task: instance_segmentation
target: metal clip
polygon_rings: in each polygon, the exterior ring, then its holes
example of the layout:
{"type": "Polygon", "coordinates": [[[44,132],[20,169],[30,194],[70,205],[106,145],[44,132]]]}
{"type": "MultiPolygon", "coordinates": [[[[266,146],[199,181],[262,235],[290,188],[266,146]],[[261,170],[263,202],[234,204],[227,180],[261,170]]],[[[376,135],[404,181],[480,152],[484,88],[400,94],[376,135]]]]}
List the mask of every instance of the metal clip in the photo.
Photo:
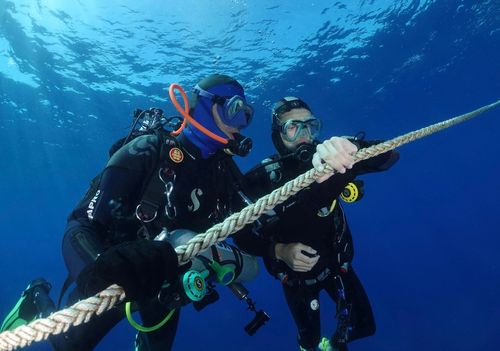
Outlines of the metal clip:
{"type": "Polygon", "coordinates": [[[149,223],[155,220],[157,216],[157,211],[155,211],[154,216],[153,214],[152,218],[147,218],[150,217],[143,212],[142,212],[141,208],[141,204],[138,204],[135,211],[136,218],[145,223],[149,223]]]}
{"type": "Polygon", "coordinates": [[[165,207],[165,211],[168,218],[172,220],[176,217],[176,209],[174,205],[172,203],[171,198],[174,187],[173,182],[169,181],[171,182],[166,183],[166,193],[167,203],[165,207]]]}
{"type": "Polygon", "coordinates": [[[166,168],[161,168],[159,171],[159,177],[161,181],[165,184],[165,189],[166,189],[165,193],[167,202],[165,208],[165,212],[168,218],[172,220],[176,217],[176,209],[173,203],[172,199],[172,195],[174,188],[174,183],[176,178],[176,174],[172,169],[166,168]]]}

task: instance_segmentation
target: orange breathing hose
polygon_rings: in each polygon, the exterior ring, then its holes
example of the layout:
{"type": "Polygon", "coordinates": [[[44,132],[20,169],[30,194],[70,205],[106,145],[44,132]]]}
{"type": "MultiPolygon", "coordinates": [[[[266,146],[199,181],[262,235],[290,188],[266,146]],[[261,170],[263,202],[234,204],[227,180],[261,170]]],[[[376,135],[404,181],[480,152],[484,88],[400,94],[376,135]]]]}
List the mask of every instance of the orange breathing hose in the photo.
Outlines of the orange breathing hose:
{"type": "Polygon", "coordinates": [[[195,120],[189,115],[189,104],[187,96],[183,88],[179,85],[175,83],[172,83],[169,88],[169,96],[173,104],[177,110],[183,117],[183,121],[180,127],[176,130],[171,133],[174,137],[175,136],[179,135],[186,125],[188,121],[196,128],[206,135],[219,142],[224,144],[228,144],[228,140],[217,135],[206,128],[199,123],[195,120]],[[175,90],[179,91],[183,99],[184,104],[184,108],[180,105],[175,94],[175,90]]]}

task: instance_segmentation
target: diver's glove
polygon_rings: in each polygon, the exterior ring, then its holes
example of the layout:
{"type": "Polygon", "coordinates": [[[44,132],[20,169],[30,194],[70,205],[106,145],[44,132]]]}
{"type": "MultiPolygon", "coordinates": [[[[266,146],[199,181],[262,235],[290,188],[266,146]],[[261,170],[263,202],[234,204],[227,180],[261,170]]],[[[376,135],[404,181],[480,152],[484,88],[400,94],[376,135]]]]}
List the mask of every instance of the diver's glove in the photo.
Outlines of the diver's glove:
{"type": "Polygon", "coordinates": [[[177,255],[174,249],[168,242],[144,240],[138,240],[119,244],[107,250],[84,269],[77,279],[77,286],[85,296],[91,296],[113,284],[117,284],[124,288],[127,299],[142,301],[152,298],[159,292],[164,281],[173,282],[177,279],[179,269],[177,255]]]}

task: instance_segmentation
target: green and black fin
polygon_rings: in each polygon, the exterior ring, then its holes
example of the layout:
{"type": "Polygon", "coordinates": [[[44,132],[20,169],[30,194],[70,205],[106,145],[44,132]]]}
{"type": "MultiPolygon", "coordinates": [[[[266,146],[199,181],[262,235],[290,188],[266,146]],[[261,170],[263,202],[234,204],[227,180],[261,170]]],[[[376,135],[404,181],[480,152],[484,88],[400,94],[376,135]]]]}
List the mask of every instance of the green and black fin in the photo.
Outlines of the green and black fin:
{"type": "Polygon", "coordinates": [[[7,330],[12,330],[18,327],[29,323],[39,317],[44,317],[46,316],[55,310],[55,306],[49,296],[51,285],[44,278],[39,278],[34,280],[33,280],[23,292],[20,298],[12,310],[8,314],[4,320],[0,329],[0,333],[7,330]]]}

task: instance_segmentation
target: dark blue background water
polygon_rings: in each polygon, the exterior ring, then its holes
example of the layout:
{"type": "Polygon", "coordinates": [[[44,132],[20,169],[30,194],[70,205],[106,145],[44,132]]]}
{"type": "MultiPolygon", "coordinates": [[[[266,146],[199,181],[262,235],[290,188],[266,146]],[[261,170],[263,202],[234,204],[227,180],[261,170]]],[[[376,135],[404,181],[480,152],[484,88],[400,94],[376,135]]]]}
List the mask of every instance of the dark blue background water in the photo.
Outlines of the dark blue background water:
{"type": "MultiPolygon", "coordinates": [[[[366,131],[368,138],[390,138],[500,99],[500,1],[301,1],[185,1],[168,5],[148,0],[139,5],[132,1],[12,1],[0,0],[0,149],[3,155],[0,174],[1,276],[0,315],[5,315],[29,280],[41,275],[53,282],[55,297],[66,275],[59,248],[66,217],[93,177],[106,162],[106,151],[111,142],[126,133],[134,107],[160,106],[169,113],[175,113],[165,91],[172,81],[190,87],[203,76],[215,72],[230,74],[244,83],[256,109],[257,119],[247,132],[256,142],[251,156],[238,161],[244,171],[273,151],[269,136],[270,104],[283,95],[301,95],[325,122],[323,137],[366,131]]],[[[389,172],[365,177],[366,195],[362,202],[346,206],[357,249],[354,263],[372,302],[378,326],[376,336],[352,344],[351,350],[498,350],[500,346],[500,266],[498,262],[499,234],[499,155],[500,109],[479,118],[401,148],[401,162],[389,172]]],[[[183,310],[175,350],[297,350],[293,323],[282,298],[279,283],[263,273],[248,286],[254,299],[273,319],[253,337],[246,336],[242,328],[251,318],[244,305],[220,287],[221,300],[198,314],[190,305],[183,310]]],[[[132,349],[133,329],[124,322],[97,349],[132,349]]],[[[323,334],[329,336],[334,328],[334,306],[325,297],[322,301],[323,334]]],[[[46,344],[31,349],[49,350],[46,344]]]]}

